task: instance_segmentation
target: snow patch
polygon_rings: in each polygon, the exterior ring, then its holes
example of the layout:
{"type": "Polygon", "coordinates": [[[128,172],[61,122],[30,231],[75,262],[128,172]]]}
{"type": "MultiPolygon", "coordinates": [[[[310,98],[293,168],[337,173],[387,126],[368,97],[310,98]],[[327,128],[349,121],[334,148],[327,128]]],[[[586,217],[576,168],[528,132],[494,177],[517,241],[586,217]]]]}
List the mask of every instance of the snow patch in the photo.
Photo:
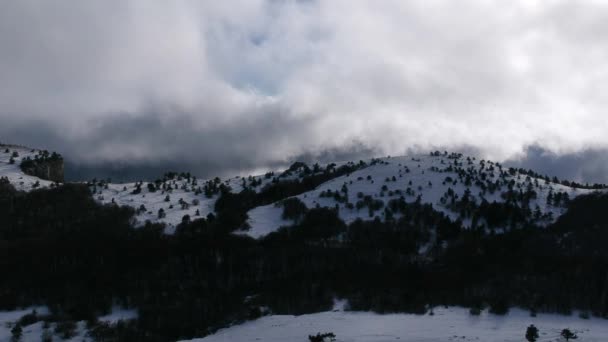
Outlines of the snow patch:
{"type": "Polygon", "coordinates": [[[568,328],[578,335],[577,341],[597,342],[606,340],[608,333],[608,321],[599,318],[583,319],[573,316],[565,316],[550,314],[540,314],[532,318],[528,312],[518,309],[514,309],[504,316],[497,316],[483,312],[480,316],[471,316],[466,308],[436,308],[433,315],[395,314],[382,315],[368,312],[346,312],[336,311],[297,316],[278,315],[265,317],[236,326],[221,330],[214,334],[201,339],[190,340],[201,342],[244,342],[263,341],[267,342],[292,341],[308,341],[308,336],[319,333],[332,332],[336,335],[336,342],[382,342],[397,341],[420,342],[469,341],[492,342],[523,342],[526,329],[532,323],[540,330],[539,342],[561,341],[560,335],[561,329],[568,328]]]}

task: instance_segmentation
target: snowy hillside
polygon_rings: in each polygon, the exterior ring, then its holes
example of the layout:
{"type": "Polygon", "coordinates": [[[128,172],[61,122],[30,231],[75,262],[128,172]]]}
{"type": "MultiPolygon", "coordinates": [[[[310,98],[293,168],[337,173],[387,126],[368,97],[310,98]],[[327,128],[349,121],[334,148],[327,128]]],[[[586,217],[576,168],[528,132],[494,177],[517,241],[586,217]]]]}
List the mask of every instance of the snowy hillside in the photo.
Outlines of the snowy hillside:
{"type": "Polygon", "coordinates": [[[218,178],[210,180],[200,180],[193,176],[183,173],[167,173],[160,179],[153,182],[119,183],[111,183],[104,181],[94,181],[89,183],[90,187],[95,199],[101,203],[106,204],[112,203],[129,206],[136,209],[137,224],[142,224],[147,221],[166,223],[166,233],[172,233],[177,225],[182,222],[186,215],[192,220],[204,217],[213,212],[215,203],[219,196],[221,189],[229,189],[234,192],[240,192],[243,188],[243,182],[249,186],[253,183],[258,190],[271,179],[267,177],[261,176],[244,178],[236,177],[223,181],[218,178]]]}
{"type": "MultiPolygon", "coordinates": [[[[524,173],[493,162],[460,155],[435,152],[431,154],[374,159],[364,164],[355,171],[326,181],[312,190],[295,195],[308,209],[322,207],[338,209],[340,218],[348,224],[358,219],[367,220],[379,219],[384,221],[388,216],[399,217],[399,213],[390,213],[391,201],[417,202],[431,205],[454,221],[460,220],[465,228],[482,222],[472,222],[461,202],[474,204],[511,201],[517,205],[525,205],[535,216],[539,225],[550,223],[563,213],[568,200],[593,190],[568,186],[558,183],[556,179],[542,178],[535,174],[524,173]]],[[[187,173],[168,173],[155,181],[118,184],[103,180],[94,180],[88,183],[95,199],[102,204],[112,203],[133,207],[136,211],[136,224],[141,225],[147,221],[166,223],[166,233],[172,233],[182,220],[193,220],[214,213],[214,206],[222,191],[238,193],[245,189],[260,192],[268,186],[282,182],[299,181],[324,170],[316,164],[312,170],[302,163],[295,163],[291,168],[281,173],[269,173],[262,175],[224,179],[201,180],[187,173]]],[[[21,160],[28,157],[33,158],[39,151],[21,147],[5,146],[0,154],[0,176],[5,177],[19,190],[27,191],[40,187],[50,187],[52,182],[24,174],[19,167],[21,160]]],[[[283,218],[283,204],[280,201],[255,207],[247,212],[249,229],[242,233],[258,238],[294,222],[283,218]]]]}
{"type": "Polygon", "coordinates": [[[5,177],[17,190],[24,191],[29,191],[38,188],[49,188],[53,182],[25,174],[20,168],[21,161],[29,157],[32,159],[39,154],[40,150],[31,149],[26,147],[10,145],[0,145],[0,177],[5,177]]]}
{"type": "MultiPolygon", "coordinates": [[[[467,191],[469,200],[478,204],[484,199],[489,202],[504,202],[503,193],[510,188],[516,193],[534,191],[536,197],[531,199],[529,205],[532,210],[539,209],[545,224],[551,222],[566,210],[563,205],[547,205],[547,198],[550,194],[567,193],[570,199],[591,190],[573,188],[516,172],[510,173],[508,169],[496,163],[455,155],[420,155],[404,157],[390,157],[379,159],[376,164],[350,174],[332,180],[311,191],[297,196],[308,208],[321,207],[338,208],[340,217],[348,224],[357,219],[370,220],[378,216],[381,220],[385,220],[385,213],[382,209],[386,208],[390,200],[404,198],[407,203],[418,200],[422,203],[428,203],[454,220],[458,219],[461,214],[449,208],[452,198],[462,199],[467,191]],[[377,210],[369,210],[372,202],[377,210]]],[[[253,237],[260,237],[278,229],[282,225],[288,225],[293,223],[281,218],[282,208],[274,203],[253,209],[248,213],[251,229],[246,233],[253,237]]],[[[463,218],[466,227],[471,222],[463,218]]]]}
{"type": "Polygon", "coordinates": [[[471,316],[465,308],[436,308],[433,315],[394,314],[382,315],[364,312],[344,312],[340,311],[326,312],[296,316],[279,315],[266,317],[222,330],[213,335],[191,341],[204,342],[249,342],[258,341],[275,342],[284,341],[303,342],[308,341],[308,336],[320,333],[333,332],[336,337],[335,342],[386,342],[393,341],[426,342],[460,341],[497,342],[525,341],[524,336],[527,326],[534,324],[539,330],[539,342],[565,341],[559,334],[564,329],[569,329],[578,335],[577,341],[597,342],[606,340],[608,333],[608,323],[604,320],[595,318],[584,320],[577,317],[546,314],[530,317],[529,313],[514,308],[507,316],[499,316],[483,313],[479,316],[471,316]]]}
{"type": "Polygon", "coordinates": [[[163,222],[167,224],[167,233],[171,233],[177,224],[181,222],[184,216],[188,215],[194,219],[205,216],[213,211],[213,206],[217,195],[207,197],[199,193],[196,179],[178,176],[166,180],[164,189],[156,190],[155,182],[115,184],[103,182],[97,182],[91,183],[90,187],[95,199],[104,204],[113,203],[120,205],[131,206],[137,210],[137,223],[142,224],[147,220],[153,222],[163,222]],[[155,186],[154,190],[147,185],[155,186]]]}
{"type": "MultiPolygon", "coordinates": [[[[546,179],[531,177],[518,171],[513,172],[497,163],[455,155],[440,154],[382,158],[368,161],[367,166],[350,174],[335,178],[322,184],[315,189],[296,196],[309,208],[321,207],[338,208],[340,217],[348,224],[357,219],[373,220],[376,216],[383,220],[386,214],[383,210],[391,200],[402,198],[407,202],[418,201],[428,203],[454,220],[459,219],[460,214],[449,207],[452,200],[460,200],[468,193],[468,200],[480,204],[484,199],[488,202],[505,202],[504,193],[510,189],[515,196],[529,192],[534,194],[528,204],[531,210],[540,211],[539,224],[550,223],[564,211],[564,203],[548,206],[547,197],[556,194],[566,194],[569,199],[591,191],[562,185],[546,179]]],[[[213,212],[221,185],[235,194],[246,188],[259,191],[269,184],[302,178],[304,174],[295,169],[284,173],[232,178],[223,181],[218,179],[203,181],[184,175],[173,175],[154,182],[119,184],[100,182],[91,186],[96,199],[102,203],[114,203],[130,206],[138,210],[138,221],[164,222],[168,225],[167,232],[172,232],[187,214],[190,219],[204,217],[213,212]]],[[[248,212],[250,229],[244,233],[256,238],[263,236],[293,222],[282,218],[282,209],[279,202],[253,208],[248,212]]],[[[461,218],[465,226],[472,224],[467,218],[461,218]]]]}
{"type": "MultiPolygon", "coordinates": [[[[234,193],[247,189],[258,192],[265,188],[268,184],[296,180],[303,176],[297,166],[277,174],[270,172],[263,175],[240,177],[235,177],[224,180],[217,178],[209,180],[200,180],[188,173],[167,173],[160,179],[150,182],[123,183],[119,184],[96,180],[89,183],[92,192],[96,200],[104,204],[114,203],[134,207],[137,211],[137,223],[142,224],[148,221],[166,223],[166,233],[172,233],[177,225],[182,222],[186,215],[192,220],[206,216],[214,211],[214,206],[222,191],[228,191],[234,193]]],[[[314,169],[310,174],[315,175],[314,169]]]]}
{"type": "MultiPolygon", "coordinates": [[[[70,329],[65,329],[65,324],[63,327],[52,321],[48,307],[40,306],[11,311],[0,311],[0,342],[6,342],[15,341],[11,332],[18,322],[23,322],[21,341],[60,341],[69,342],[96,341],[92,337],[85,321],[75,322],[70,325],[70,329]]],[[[109,314],[98,317],[98,321],[107,324],[114,324],[119,321],[125,321],[132,320],[137,318],[137,313],[133,310],[127,310],[116,307],[115,306],[109,314]]]]}

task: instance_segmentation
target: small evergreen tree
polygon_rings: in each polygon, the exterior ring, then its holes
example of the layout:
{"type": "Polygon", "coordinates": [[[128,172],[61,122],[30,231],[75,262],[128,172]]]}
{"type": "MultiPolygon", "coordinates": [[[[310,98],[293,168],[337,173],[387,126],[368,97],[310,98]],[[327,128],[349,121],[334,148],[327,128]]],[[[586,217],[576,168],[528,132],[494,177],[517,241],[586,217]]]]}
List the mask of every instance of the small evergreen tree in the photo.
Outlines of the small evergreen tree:
{"type": "Polygon", "coordinates": [[[577,339],[577,335],[573,333],[573,332],[568,329],[563,329],[561,333],[561,336],[567,340],[565,341],[569,341],[571,339],[577,339]]]}
{"type": "Polygon", "coordinates": [[[16,342],[21,341],[23,332],[21,326],[18,324],[16,324],[11,330],[11,342],[16,342]]]}
{"type": "Polygon", "coordinates": [[[536,328],[533,324],[529,326],[528,325],[525,336],[526,340],[530,342],[534,342],[539,338],[539,334],[537,326],[536,328]]]}

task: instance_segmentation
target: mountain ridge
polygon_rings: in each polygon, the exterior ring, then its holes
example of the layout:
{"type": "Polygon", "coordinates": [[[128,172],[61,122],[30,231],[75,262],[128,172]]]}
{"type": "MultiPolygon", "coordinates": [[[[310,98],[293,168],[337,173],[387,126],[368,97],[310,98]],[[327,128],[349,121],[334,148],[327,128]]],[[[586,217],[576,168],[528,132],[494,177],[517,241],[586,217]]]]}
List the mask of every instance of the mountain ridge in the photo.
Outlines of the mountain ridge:
{"type": "MultiPolygon", "coordinates": [[[[299,192],[276,196],[268,203],[253,206],[246,211],[246,219],[239,228],[239,233],[258,238],[296,222],[283,216],[283,200],[294,198],[308,208],[331,208],[339,211],[339,217],[348,224],[358,220],[369,220],[399,217],[399,213],[392,213],[390,207],[397,205],[397,201],[430,204],[433,209],[443,213],[454,222],[459,221],[466,229],[479,224],[465,208],[486,203],[512,203],[533,212],[539,225],[550,223],[563,213],[569,200],[579,195],[605,189],[607,185],[597,184],[590,186],[543,176],[531,170],[508,168],[499,163],[455,153],[434,151],[430,153],[396,157],[373,158],[367,161],[332,163],[323,166],[316,164],[311,166],[298,161],[282,172],[269,172],[262,175],[234,177],[223,180],[219,178],[201,180],[188,173],[167,172],[162,178],[149,182],[113,183],[108,180],[93,179],[87,183],[95,200],[102,204],[125,205],[136,209],[136,225],[143,225],[146,221],[166,224],[166,233],[173,233],[180,223],[217,214],[216,203],[223,193],[239,194],[244,191],[263,192],[272,185],[299,184],[323,175],[323,179],[299,192]],[[345,167],[349,169],[338,175],[335,170],[345,167]]],[[[0,154],[0,176],[5,177],[19,190],[27,191],[39,187],[49,187],[58,184],[36,177],[36,173],[9,163],[12,158],[22,165],[30,160],[52,156],[48,152],[15,145],[3,145],[4,153],[0,154]]]]}

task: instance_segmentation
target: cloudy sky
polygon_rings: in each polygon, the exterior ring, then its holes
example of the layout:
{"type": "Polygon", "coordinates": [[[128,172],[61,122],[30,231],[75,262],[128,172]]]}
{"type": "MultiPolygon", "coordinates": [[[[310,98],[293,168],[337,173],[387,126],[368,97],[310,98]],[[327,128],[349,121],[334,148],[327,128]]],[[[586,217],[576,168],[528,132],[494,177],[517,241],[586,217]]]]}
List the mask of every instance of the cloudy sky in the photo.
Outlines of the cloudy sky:
{"type": "Polygon", "coordinates": [[[608,95],[608,1],[502,1],[304,0],[156,1],[96,0],[0,1],[0,141],[58,150],[77,165],[188,165],[203,173],[227,173],[269,167],[301,158],[347,158],[362,155],[394,155],[436,149],[470,151],[483,157],[547,169],[559,168],[567,176],[588,181],[608,181],[608,95]]]}

